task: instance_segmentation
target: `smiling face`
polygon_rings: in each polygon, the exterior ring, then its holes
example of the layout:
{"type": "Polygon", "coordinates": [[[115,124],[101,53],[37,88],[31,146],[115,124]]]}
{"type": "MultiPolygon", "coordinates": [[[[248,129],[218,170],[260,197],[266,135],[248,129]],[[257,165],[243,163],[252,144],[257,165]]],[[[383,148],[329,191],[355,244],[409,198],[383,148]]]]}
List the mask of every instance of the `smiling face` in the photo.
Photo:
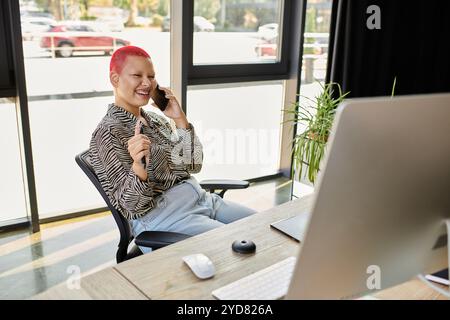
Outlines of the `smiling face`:
{"type": "Polygon", "coordinates": [[[140,107],[147,105],[150,98],[150,92],[156,87],[155,74],[154,68],[150,58],[139,56],[127,56],[120,73],[113,71],[110,72],[110,78],[111,82],[114,87],[116,105],[120,106],[137,116],[140,115],[140,107]]]}

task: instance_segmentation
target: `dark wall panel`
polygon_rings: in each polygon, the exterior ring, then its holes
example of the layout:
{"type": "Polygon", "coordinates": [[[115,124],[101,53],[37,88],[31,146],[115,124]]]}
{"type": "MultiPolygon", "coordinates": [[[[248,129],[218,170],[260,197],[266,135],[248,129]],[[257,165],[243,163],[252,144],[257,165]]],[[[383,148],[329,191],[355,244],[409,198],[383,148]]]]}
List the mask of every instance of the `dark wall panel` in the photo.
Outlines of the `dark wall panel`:
{"type": "Polygon", "coordinates": [[[12,51],[11,32],[11,27],[9,13],[9,1],[2,0],[0,3],[0,97],[15,96],[16,89],[16,85],[14,75],[12,51]]]}

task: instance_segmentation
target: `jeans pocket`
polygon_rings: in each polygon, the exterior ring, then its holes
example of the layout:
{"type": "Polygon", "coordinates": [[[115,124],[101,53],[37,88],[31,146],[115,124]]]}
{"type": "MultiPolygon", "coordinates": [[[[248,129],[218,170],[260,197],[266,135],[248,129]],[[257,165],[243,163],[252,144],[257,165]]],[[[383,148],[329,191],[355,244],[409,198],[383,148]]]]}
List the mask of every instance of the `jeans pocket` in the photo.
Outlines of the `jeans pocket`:
{"type": "Polygon", "coordinates": [[[192,179],[188,179],[190,180],[186,180],[186,184],[189,185],[194,194],[197,198],[197,200],[196,200],[198,204],[204,203],[206,191],[203,189],[201,187],[196,180],[192,179]]]}

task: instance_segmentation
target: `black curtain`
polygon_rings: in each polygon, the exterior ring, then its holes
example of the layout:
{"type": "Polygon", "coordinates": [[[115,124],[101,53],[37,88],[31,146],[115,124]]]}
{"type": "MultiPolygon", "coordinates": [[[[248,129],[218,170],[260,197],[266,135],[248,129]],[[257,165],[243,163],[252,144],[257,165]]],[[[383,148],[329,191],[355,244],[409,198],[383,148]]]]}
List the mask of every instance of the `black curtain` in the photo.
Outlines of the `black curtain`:
{"type": "Polygon", "coordinates": [[[450,53],[449,49],[450,39],[450,1],[434,0],[413,1],[408,0],[334,0],[332,11],[329,58],[328,62],[326,82],[336,82],[340,84],[345,92],[350,92],[349,97],[385,96],[390,95],[394,78],[398,79],[396,83],[395,95],[446,92],[450,92],[450,53]],[[367,20],[372,14],[366,12],[369,5],[377,5],[380,9],[381,29],[369,29],[366,24],[367,20]]]}

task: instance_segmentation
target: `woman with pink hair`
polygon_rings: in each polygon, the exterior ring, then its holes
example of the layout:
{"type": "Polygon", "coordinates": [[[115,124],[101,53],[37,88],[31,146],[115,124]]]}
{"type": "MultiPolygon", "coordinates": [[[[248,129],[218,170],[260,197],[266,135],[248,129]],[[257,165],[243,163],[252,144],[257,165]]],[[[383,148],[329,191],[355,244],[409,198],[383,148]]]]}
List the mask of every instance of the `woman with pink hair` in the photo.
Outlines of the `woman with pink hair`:
{"type": "MultiPolygon", "coordinates": [[[[155,98],[159,86],[155,78],[155,70],[149,54],[142,49],[134,46],[127,46],[119,49],[111,57],[109,78],[114,90],[114,103],[109,104],[107,113],[98,125],[92,136],[90,147],[90,153],[92,164],[102,186],[112,203],[124,217],[128,219],[134,236],[148,230],[177,232],[192,235],[201,233],[253,214],[253,210],[235,203],[224,200],[217,195],[205,192],[191,174],[199,172],[202,166],[202,146],[195,132],[193,125],[189,122],[172,91],[167,88],[160,88],[168,101],[163,113],[175,122],[176,130],[172,128],[165,118],[153,112],[144,111],[141,107],[148,104],[151,97],[155,98]]],[[[152,249],[141,247],[144,253],[152,249]]]]}

